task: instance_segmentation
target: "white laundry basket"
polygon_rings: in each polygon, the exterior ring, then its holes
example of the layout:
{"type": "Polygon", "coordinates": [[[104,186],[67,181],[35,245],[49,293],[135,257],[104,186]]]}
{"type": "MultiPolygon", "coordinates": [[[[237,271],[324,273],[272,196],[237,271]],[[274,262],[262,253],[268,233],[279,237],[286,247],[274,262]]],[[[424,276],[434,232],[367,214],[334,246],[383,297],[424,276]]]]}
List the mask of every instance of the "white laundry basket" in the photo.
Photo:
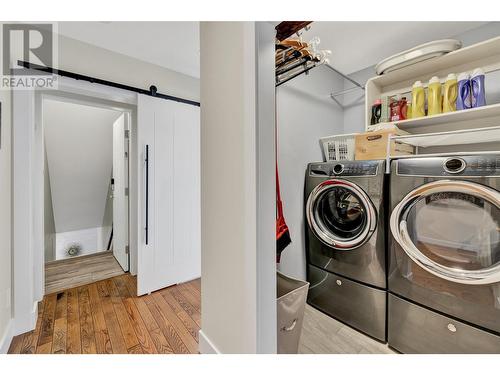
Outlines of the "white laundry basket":
{"type": "Polygon", "coordinates": [[[357,133],[337,135],[320,138],[320,144],[323,152],[324,160],[327,161],[354,160],[355,146],[355,137],[357,133]]]}
{"type": "Polygon", "coordinates": [[[298,353],[299,342],[301,333],[308,290],[309,286],[308,282],[296,279],[286,276],[277,271],[277,331],[278,354],[294,354],[298,353]]]}

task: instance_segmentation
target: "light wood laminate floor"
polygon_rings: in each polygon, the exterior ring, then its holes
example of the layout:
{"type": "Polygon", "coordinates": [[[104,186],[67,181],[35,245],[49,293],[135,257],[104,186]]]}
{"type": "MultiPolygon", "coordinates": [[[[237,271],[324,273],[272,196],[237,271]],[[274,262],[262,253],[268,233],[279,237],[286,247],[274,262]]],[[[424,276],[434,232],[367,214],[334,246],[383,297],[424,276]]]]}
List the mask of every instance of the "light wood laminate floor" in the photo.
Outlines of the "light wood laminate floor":
{"type": "Polygon", "coordinates": [[[393,354],[396,353],[386,345],[377,341],[330,317],[316,309],[306,304],[303,327],[299,347],[299,353],[306,354],[393,354]]]}
{"type": "Polygon", "coordinates": [[[116,276],[124,274],[124,272],[114,257],[111,250],[94,254],[45,263],[45,294],[49,294],[106,279],[116,276]]]}
{"type": "Polygon", "coordinates": [[[201,323],[201,298],[200,293],[201,283],[199,279],[160,290],[148,296],[136,297],[136,277],[126,274],[113,278],[47,295],[39,305],[38,316],[35,330],[15,337],[10,346],[9,353],[33,354],[38,353],[119,353],[123,354],[150,353],[198,353],[198,333],[201,323]]]}

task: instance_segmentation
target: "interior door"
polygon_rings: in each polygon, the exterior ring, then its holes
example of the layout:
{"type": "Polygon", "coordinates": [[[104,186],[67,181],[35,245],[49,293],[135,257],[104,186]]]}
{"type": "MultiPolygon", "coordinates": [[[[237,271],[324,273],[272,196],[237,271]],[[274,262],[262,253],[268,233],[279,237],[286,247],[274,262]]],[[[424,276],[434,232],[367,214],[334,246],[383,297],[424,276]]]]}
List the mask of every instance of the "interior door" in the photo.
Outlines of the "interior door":
{"type": "Polygon", "coordinates": [[[142,223],[140,227],[138,254],[138,296],[185,281],[200,277],[201,272],[200,227],[200,120],[199,107],[139,94],[138,103],[138,147],[142,156],[140,166],[143,182],[139,194],[139,206],[142,213],[142,223]]]}
{"type": "Polygon", "coordinates": [[[116,259],[124,271],[128,271],[129,267],[128,244],[128,196],[127,192],[128,182],[128,137],[126,137],[126,115],[122,114],[113,124],[113,166],[112,177],[114,182],[113,195],[113,254],[116,259]]]}

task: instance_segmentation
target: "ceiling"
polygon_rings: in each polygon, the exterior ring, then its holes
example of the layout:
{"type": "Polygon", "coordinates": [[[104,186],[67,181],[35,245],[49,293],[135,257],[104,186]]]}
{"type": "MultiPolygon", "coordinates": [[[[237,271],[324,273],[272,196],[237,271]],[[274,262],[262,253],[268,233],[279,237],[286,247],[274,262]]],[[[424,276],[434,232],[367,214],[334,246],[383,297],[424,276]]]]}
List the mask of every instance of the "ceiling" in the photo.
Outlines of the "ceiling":
{"type": "Polygon", "coordinates": [[[49,100],[44,101],[43,116],[47,158],[55,225],[57,233],[97,227],[102,226],[112,167],[113,122],[118,118],[121,112],[106,109],[71,103],[49,100]]]}
{"type": "Polygon", "coordinates": [[[480,26],[487,22],[385,22],[315,22],[311,25],[311,29],[303,34],[305,42],[317,35],[320,39],[320,49],[328,49],[332,51],[329,59],[331,65],[347,75],[376,64],[383,59],[397,53],[429,41],[449,38],[480,26]]]}
{"type": "Polygon", "coordinates": [[[171,22],[58,22],[58,29],[59,34],[119,53],[173,70],[187,75],[199,78],[200,74],[199,49],[199,22],[171,22]]]}
{"type": "MultiPolygon", "coordinates": [[[[321,38],[320,48],[331,50],[330,64],[344,73],[349,74],[376,64],[381,60],[398,52],[432,40],[448,38],[478,27],[487,22],[389,22],[385,21],[369,22],[337,22],[314,22],[310,30],[303,34],[306,41],[317,35],[321,38]]],[[[58,32],[63,35],[116,52],[198,78],[200,74],[199,22],[170,22],[58,22],[58,32]]]]}

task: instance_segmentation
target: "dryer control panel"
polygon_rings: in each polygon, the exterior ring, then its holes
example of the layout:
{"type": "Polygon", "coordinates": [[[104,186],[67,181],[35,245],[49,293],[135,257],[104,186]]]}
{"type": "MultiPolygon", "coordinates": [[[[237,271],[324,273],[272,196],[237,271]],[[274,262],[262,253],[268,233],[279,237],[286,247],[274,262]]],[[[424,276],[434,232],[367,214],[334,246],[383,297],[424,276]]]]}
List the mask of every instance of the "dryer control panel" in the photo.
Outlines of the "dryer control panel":
{"type": "Polygon", "coordinates": [[[384,161],[374,160],[367,161],[345,161],[333,162],[313,163],[309,164],[309,176],[340,176],[344,177],[377,175],[381,171],[383,174],[383,169],[384,161]]]}
{"type": "Polygon", "coordinates": [[[450,177],[473,177],[500,176],[500,155],[494,154],[488,155],[488,154],[483,155],[448,156],[401,159],[397,161],[397,175],[437,177],[447,176],[450,177]]]}

